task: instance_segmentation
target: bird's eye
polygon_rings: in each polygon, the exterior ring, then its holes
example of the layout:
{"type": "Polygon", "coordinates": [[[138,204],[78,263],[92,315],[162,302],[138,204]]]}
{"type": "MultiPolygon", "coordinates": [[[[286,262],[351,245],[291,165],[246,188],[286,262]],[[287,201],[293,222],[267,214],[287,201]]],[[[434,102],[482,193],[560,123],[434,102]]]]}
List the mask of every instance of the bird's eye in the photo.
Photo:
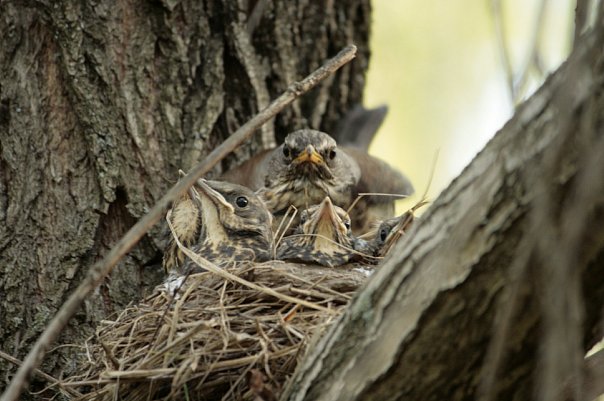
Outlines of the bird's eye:
{"type": "Polygon", "coordinates": [[[247,206],[249,202],[247,198],[243,196],[241,196],[236,199],[236,205],[241,208],[243,208],[247,206]]]}
{"type": "Polygon", "coordinates": [[[344,224],[347,230],[350,230],[351,229],[351,225],[350,221],[346,220],[345,222],[344,220],[344,224]]]}
{"type": "Polygon", "coordinates": [[[330,149],[328,156],[330,160],[333,160],[336,156],[336,151],[332,149],[331,151],[330,149]]]}
{"type": "Polygon", "coordinates": [[[288,146],[284,145],[283,148],[283,153],[286,158],[289,158],[291,154],[290,148],[288,146]]]}
{"type": "Polygon", "coordinates": [[[386,228],[382,228],[380,231],[380,239],[381,241],[385,241],[388,234],[388,230],[386,228]]]}

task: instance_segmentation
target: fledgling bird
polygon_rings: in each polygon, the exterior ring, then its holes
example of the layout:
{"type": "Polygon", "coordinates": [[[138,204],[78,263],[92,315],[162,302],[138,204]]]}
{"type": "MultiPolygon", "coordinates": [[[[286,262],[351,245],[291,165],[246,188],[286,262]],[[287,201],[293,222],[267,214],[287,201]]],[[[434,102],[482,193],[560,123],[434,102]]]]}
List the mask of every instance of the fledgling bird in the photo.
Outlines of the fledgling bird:
{"type": "Polygon", "coordinates": [[[360,104],[357,104],[348,111],[339,123],[337,128],[333,135],[340,146],[356,148],[367,152],[378,130],[382,124],[388,112],[388,105],[382,105],[372,109],[367,109],[360,104]]]}
{"type": "MultiPolygon", "coordinates": [[[[202,224],[199,201],[199,195],[193,185],[173,203],[170,221],[174,228],[174,230],[182,244],[186,247],[189,248],[197,242],[202,224]]],[[[169,241],[163,256],[163,267],[166,272],[173,271],[183,264],[185,259],[185,255],[179,248],[171,234],[169,241]]],[[[181,171],[181,176],[185,174],[181,171]]]]}
{"type": "Polygon", "coordinates": [[[410,228],[414,218],[410,212],[406,212],[399,216],[382,221],[377,230],[374,241],[375,256],[379,257],[383,257],[387,255],[394,245],[404,234],[410,228]]]}
{"type": "Polygon", "coordinates": [[[375,257],[382,258],[387,255],[400,238],[410,230],[416,218],[414,212],[421,207],[427,204],[429,202],[422,200],[407,211],[400,215],[383,221],[381,222],[373,236],[373,238],[368,241],[366,246],[367,252],[372,252],[375,257]]]}
{"type": "Polygon", "coordinates": [[[354,262],[361,262],[365,264],[378,264],[384,257],[403,234],[405,230],[409,228],[413,218],[409,211],[402,215],[387,219],[382,221],[372,229],[366,233],[358,237],[355,242],[355,254],[351,260],[354,262]],[[409,226],[403,230],[404,222],[408,222],[409,226]]]}
{"type": "Polygon", "coordinates": [[[329,197],[325,197],[321,203],[301,212],[300,224],[293,235],[283,238],[277,249],[277,259],[318,264],[331,267],[339,266],[348,262],[354,254],[354,247],[355,239],[351,232],[349,215],[341,208],[333,205],[329,197]]]}
{"type": "MultiPolygon", "coordinates": [[[[262,200],[252,191],[245,187],[227,182],[209,181],[200,179],[194,187],[194,194],[193,205],[198,207],[200,223],[196,231],[197,237],[191,250],[219,266],[241,261],[253,261],[260,262],[272,259],[274,255],[274,247],[272,227],[272,216],[268,211],[262,200]]],[[[199,269],[193,261],[186,259],[182,264],[166,266],[166,270],[181,266],[178,270],[183,273],[192,270],[199,269]]],[[[185,230],[177,231],[175,225],[175,231],[180,239],[181,232],[188,232],[193,231],[192,227],[185,230]]],[[[182,218],[173,214],[179,205],[175,205],[171,220],[176,221],[182,218]]],[[[179,260],[178,257],[168,256],[165,260],[179,260]]]]}
{"type": "MultiPolygon", "coordinates": [[[[263,152],[222,176],[225,180],[247,186],[257,191],[275,216],[282,216],[291,205],[299,209],[305,209],[320,202],[324,197],[329,196],[335,205],[348,209],[360,193],[384,193],[406,195],[413,193],[413,187],[407,178],[384,162],[359,149],[338,147],[336,141],[324,132],[308,129],[302,129],[289,134],[282,145],[272,150],[263,152]]],[[[392,216],[394,212],[394,201],[393,197],[368,196],[361,199],[352,213],[354,231],[358,233],[365,232],[376,219],[380,220],[392,216]]]]}

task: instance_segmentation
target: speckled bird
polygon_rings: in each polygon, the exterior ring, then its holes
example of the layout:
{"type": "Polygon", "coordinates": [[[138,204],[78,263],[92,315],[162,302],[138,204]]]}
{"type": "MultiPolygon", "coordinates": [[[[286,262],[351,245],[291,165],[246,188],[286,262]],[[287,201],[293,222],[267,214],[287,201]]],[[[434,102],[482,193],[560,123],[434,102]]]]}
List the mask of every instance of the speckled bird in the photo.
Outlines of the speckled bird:
{"type": "Polygon", "coordinates": [[[382,221],[377,230],[374,240],[374,244],[375,256],[380,257],[384,257],[390,251],[393,246],[403,235],[410,227],[413,220],[413,214],[406,212],[399,216],[382,221]]]}
{"type": "Polygon", "coordinates": [[[301,262],[314,263],[330,267],[339,266],[348,262],[354,254],[354,247],[355,239],[351,232],[349,215],[341,208],[334,206],[329,197],[325,197],[323,201],[318,205],[313,206],[301,213],[300,224],[293,235],[283,238],[277,249],[277,259],[301,262]]]}
{"type": "Polygon", "coordinates": [[[369,240],[368,243],[367,248],[371,250],[376,257],[380,258],[386,256],[392,248],[404,234],[410,230],[416,218],[414,212],[421,207],[429,203],[424,200],[422,200],[409,210],[398,216],[382,221],[375,232],[373,239],[369,240]]]}
{"type": "MultiPolygon", "coordinates": [[[[289,134],[282,145],[272,150],[263,152],[222,176],[224,180],[241,184],[258,191],[272,213],[276,216],[282,216],[291,205],[301,210],[317,204],[328,195],[335,205],[346,209],[351,206],[359,193],[369,192],[408,195],[413,193],[413,188],[408,179],[384,162],[371,156],[361,149],[338,147],[336,141],[324,132],[308,129],[302,129],[289,134]]],[[[353,219],[353,228],[356,233],[365,232],[375,220],[380,220],[392,216],[394,212],[393,197],[367,196],[360,200],[351,215],[353,219]]]]}
{"type": "MultiPolygon", "coordinates": [[[[263,202],[254,192],[247,188],[239,185],[226,182],[208,181],[202,179],[197,181],[194,190],[195,198],[192,204],[198,208],[199,218],[200,223],[196,231],[197,237],[191,250],[218,265],[225,265],[233,262],[248,261],[260,262],[272,259],[274,255],[272,224],[272,217],[263,202]]],[[[199,269],[195,263],[187,259],[179,270],[183,272],[199,269]]],[[[172,221],[184,220],[191,211],[181,212],[183,216],[174,216],[174,211],[180,210],[178,203],[173,210],[172,221]]],[[[179,232],[174,226],[179,239],[182,233],[188,233],[193,231],[192,225],[179,232]]],[[[179,260],[178,257],[168,256],[165,260],[179,260]]],[[[172,263],[167,269],[174,268],[172,263]]]]}
{"type": "MultiPolygon", "coordinates": [[[[185,247],[189,248],[197,242],[200,232],[202,222],[201,217],[199,199],[199,195],[193,186],[180,196],[173,204],[171,211],[170,221],[180,241],[185,247]]],[[[163,267],[166,272],[175,271],[184,263],[185,256],[176,243],[173,236],[170,235],[168,244],[163,256],[163,267]]]]}

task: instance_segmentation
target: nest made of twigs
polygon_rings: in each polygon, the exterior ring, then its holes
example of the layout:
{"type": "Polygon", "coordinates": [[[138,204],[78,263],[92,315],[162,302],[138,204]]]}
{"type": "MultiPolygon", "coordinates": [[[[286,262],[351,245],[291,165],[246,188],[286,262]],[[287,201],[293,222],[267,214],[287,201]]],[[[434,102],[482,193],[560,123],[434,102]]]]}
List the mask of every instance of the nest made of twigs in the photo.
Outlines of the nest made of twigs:
{"type": "Polygon", "coordinates": [[[156,289],[152,296],[124,310],[112,320],[101,321],[94,338],[86,344],[86,360],[78,370],[85,373],[66,379],[63,384],[82,393],[81,400],[171,400],[175,399],[200,400],[253,400],[261,392],[277,395],[303,355],[312,336],[321,334],[341,312],[356,290],[366,278],[367,271],[352,267],[333,269],[274,261],[261,264],[252,264],[226,269],[233,275],[256,284],[259,288],[252,288],[209,272],[182,277],[156,289]],[[262,377],[261,390],[258,384],[258,377],[262,377]],[[291,298],[300,299],[300,303],[291,302],[291,298]],[[275,291],[284,297],[275,297],[275,291]],[[250,382],[250,371],[254,379],[250,382]]]}

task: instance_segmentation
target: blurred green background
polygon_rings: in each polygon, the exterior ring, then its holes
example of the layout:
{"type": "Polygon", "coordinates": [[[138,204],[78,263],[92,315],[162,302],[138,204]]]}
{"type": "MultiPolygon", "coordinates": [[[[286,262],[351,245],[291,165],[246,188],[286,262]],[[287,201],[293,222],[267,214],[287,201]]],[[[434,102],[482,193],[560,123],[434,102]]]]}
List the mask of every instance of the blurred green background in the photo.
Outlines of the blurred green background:
{"type": "Polygon", "coordinates": [[[516,99],[524,99],[539,86],[548,73],[554,71],[569,53],[572,41],[575,2],[570,0],[552,0],[548,1],[526,0],[501,1],[501,8],[493,7],[499,3],[486,0],[428,0],[373,0],[373,19],[371,43],[372,54],[364,105],[372,107],[388,103],[389,113],[371,148],[371,152],[386,160],[409,176],[417,190],[415,196],[398,204],[397,209],[399,213],[411,207],[426,191],[435,158],[438,153],[433,179],[427,196],[432,201],[461,171],[513,114],[514,104],[507,82],[499,38],[504,37],[507,44],[509,63],[516,74],[531,60],[538,59],[537,68],[532,67],[526,91],[516,99]],[[502,21],[504,36],[497,35],[496,21],[502,21]],[[536,52],[531,52],[532,42],[536,42],[536,52]]]}

